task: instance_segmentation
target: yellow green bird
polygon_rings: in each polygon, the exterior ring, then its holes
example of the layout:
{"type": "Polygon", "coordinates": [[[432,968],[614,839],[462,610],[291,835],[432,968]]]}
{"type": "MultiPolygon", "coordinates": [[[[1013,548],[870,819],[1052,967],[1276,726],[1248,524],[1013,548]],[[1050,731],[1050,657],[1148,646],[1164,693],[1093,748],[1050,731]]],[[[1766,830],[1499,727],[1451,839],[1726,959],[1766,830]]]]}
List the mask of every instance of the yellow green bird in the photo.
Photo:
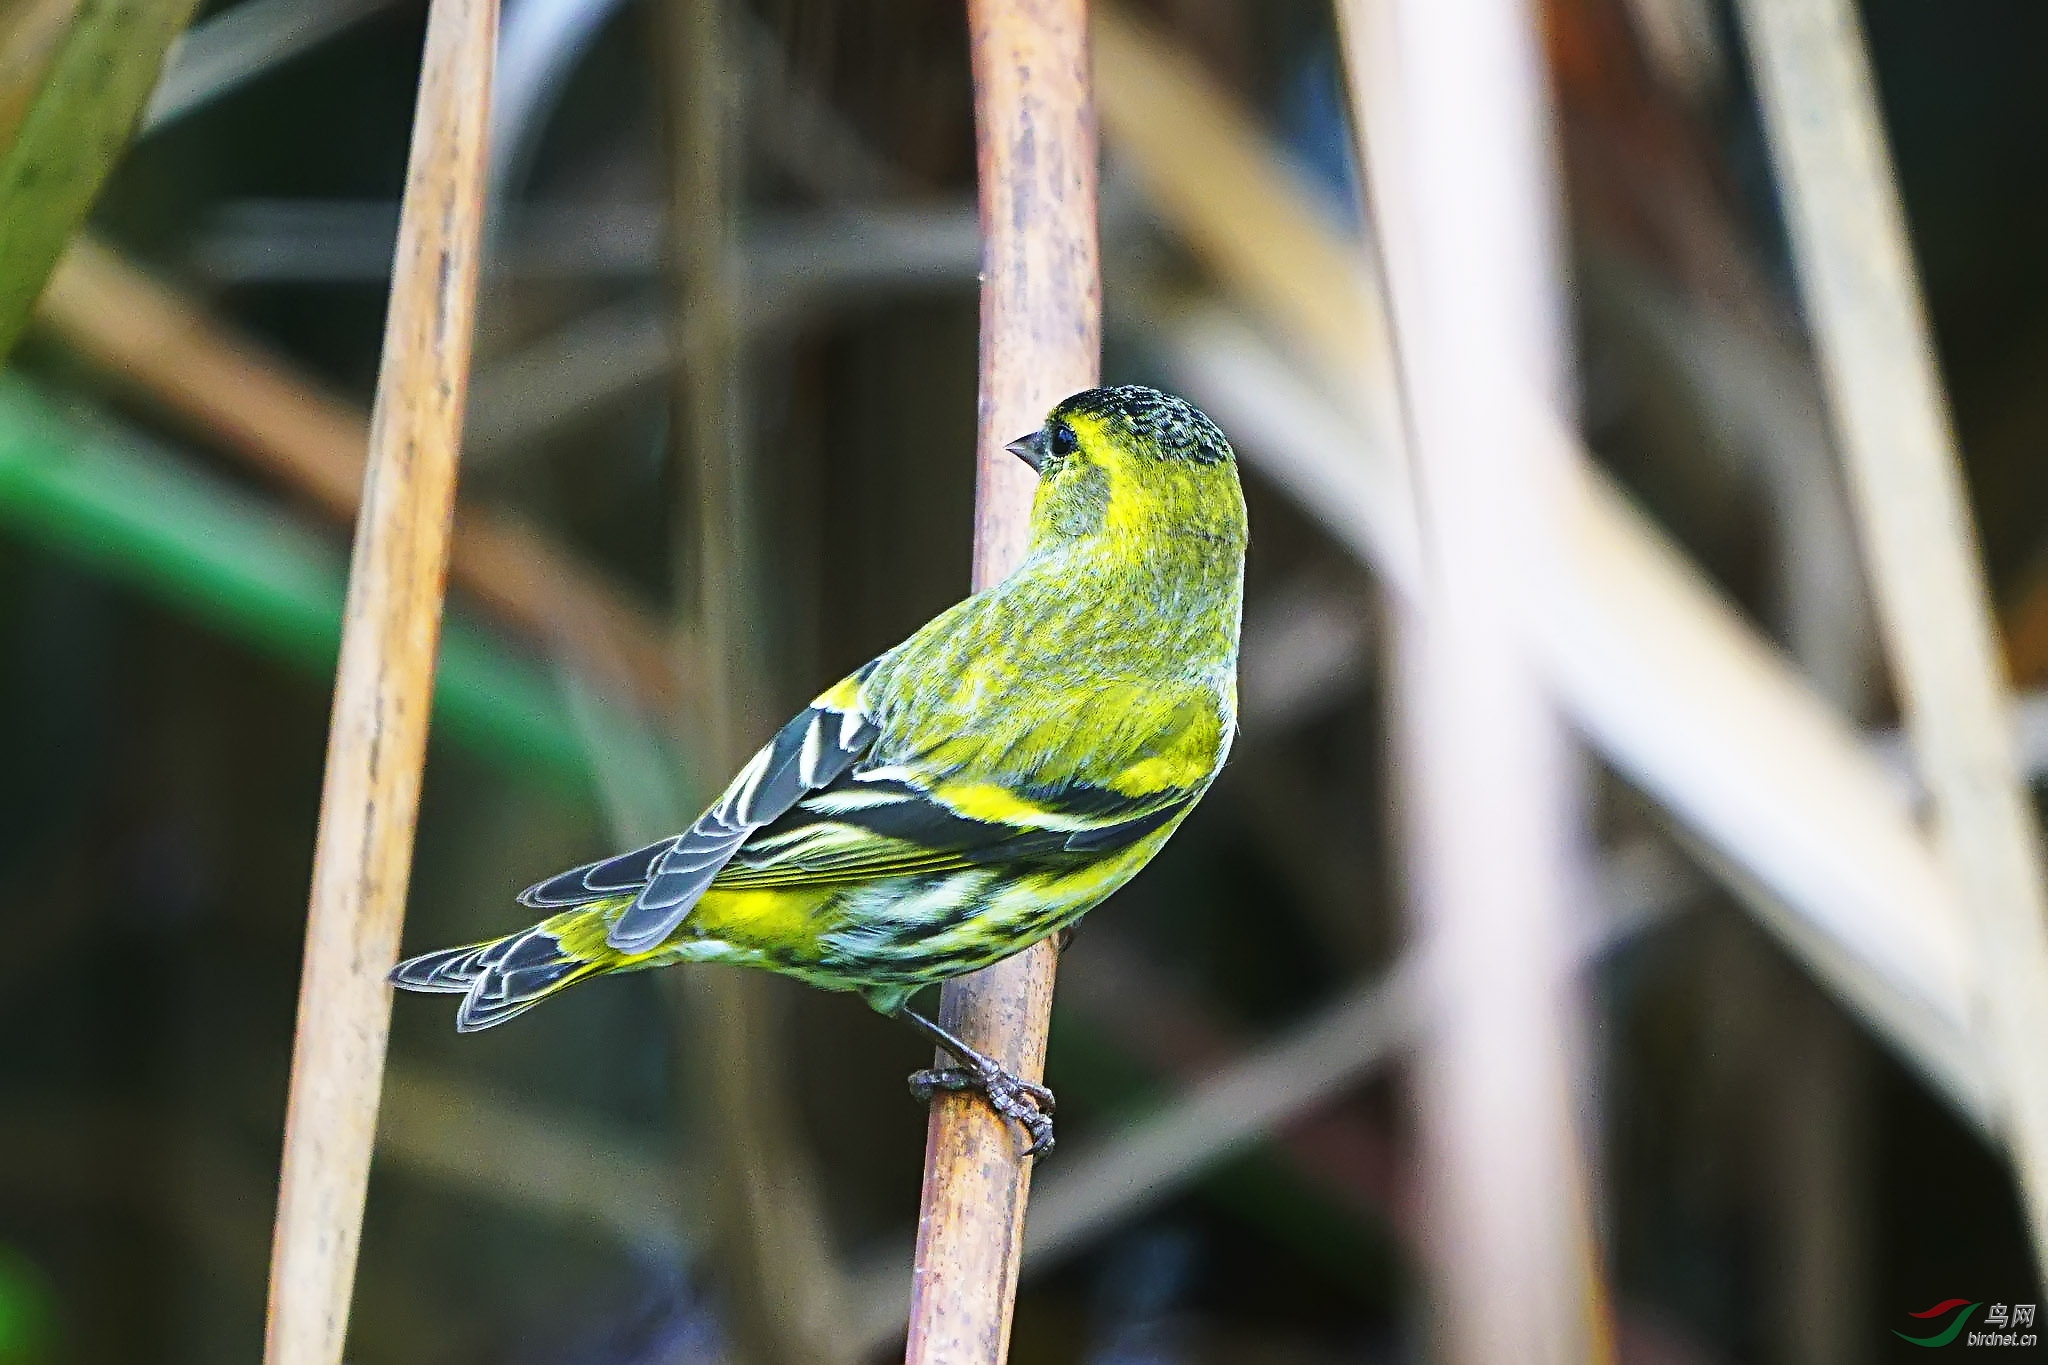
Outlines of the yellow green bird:
{"type": "Polygon", "coordinates": [[[465,1032],[496,1025],[586,977],[685,962],[733,963],[775,971],[829,990],[859,992],[876,1011],[906,1020],[963,1064],[913,1075],[913,1093],[971,1089],[1030,1133],[1032,1155],[1052,1147],[1052,1093],[1007,1072],[907,1006],[922,987],[990,965],[1072,925],[1149,863],[1217,777],[1236,731],[1236,679],[1247,519],[1233,451],[1216,424],[1183,400],[1147,387],[1089,389],[1057,404],[1037,431],[1008,447],[1038,472],[1025,558],[1007,579],[963,601],[822,694],[761,749],[693,826],[647,847],[565,872],[527,889],[519,901],[550,916],[509,938],[417,956],[394,969],[398,987],[463,995],[456,1026],[465,1032]]]}

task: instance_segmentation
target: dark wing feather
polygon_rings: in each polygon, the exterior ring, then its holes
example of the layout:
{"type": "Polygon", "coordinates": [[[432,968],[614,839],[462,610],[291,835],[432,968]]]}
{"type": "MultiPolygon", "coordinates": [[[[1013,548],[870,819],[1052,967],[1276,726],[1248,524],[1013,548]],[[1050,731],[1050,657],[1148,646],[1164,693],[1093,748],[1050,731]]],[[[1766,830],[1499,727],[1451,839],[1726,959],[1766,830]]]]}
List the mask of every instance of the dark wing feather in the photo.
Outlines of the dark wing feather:
{"type": "Polygon", "coordinates": [[[967,815],[944,801],[945,787],[931,792],[898,776],[870,777],[851,770],[831,786],[798,802],[785,815],[759,831],[717,875],[718,886],[739,889],[860,880],[948,871],[993,862],[1088,860],[1121,850],[1170,823],[1192,806],[1200,793],[1177,790],[1131,796],[1081,784],[1028,795],[1032,812],[1013,819],[985,819],[967,815]]]}
{"type": "Polygon", "coordinates": [[[518,898],[521,904],[538,909],[573,907],[597,898],[637,889],[650,880],[659,861],[677,842],[680,836],[671,836],[645,847],[567,871],[527,889],[518,898]]]}
{"type": "Polygon", "coordinates": [[[803,794],[837,780],[869,747],[880,732],[859,707],[858,684],[867,668],[792,719],[742,770],[718,802],[672,843],[633,903],[609,930],[606,942],[619,951],[636,954],[654,947],[674,931],[720,870],[751,834],[789,809],[803,794]]]}
{"type": "Polygon", "coordinates": [[[793,807],[803,796],[838,779],[871,746],[879,731],[859,707],[859,684],[875,667],[871,663],[800,713],[749,761],[716,803],[683,833],[634,851],[564,872],[525,891],[519,900],[534,908],[559,908],[637,889],[634,902],[610,929],[606,942],[623,953],[648,951],[672,933],[734,853],[756,831],[793,807]]]}

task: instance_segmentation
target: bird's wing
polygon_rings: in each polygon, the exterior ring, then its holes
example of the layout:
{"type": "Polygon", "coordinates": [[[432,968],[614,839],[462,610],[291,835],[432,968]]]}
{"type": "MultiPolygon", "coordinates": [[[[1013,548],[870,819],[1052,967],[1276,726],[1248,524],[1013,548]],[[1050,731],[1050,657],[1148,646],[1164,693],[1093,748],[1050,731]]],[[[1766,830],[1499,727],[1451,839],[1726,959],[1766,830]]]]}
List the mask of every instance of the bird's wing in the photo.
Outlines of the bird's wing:
{"type": "Polygon", "coordinates": [[[1191,806],[1199,791],[1151,792],[1138,797],[1075,784],[1060,790],[1010,795],[995,804],[985,784],[959,784],[972,789],[923,788],[897,770],[882,770],[876,775],[852,774],[800,803],[749,841],[717,875],[716,885],[733,890],[856,881],[951,871],[986,863],[1087,861],[1122,849],[1171,822],[1191,806]]]}
{"type": "Polygon", "coordinates": [[[1220,762],[1227,735],[1209,701],[1192,699],[1130,744],[1075,724],[1071,714],[1052,719],[1006,754],[1045,756],[1047,746],[1071,745],[1077,735],[1093,737],[1087,778],[1050,779],[1047,771],[1072,771],[1064,763],[972,763],[951,740],[930,754],[897,762],[878,762],[874,754],[802,800],[747,841],[716,877],[719,888],[788,886],[940,872],[995,862],[1084,862],[1121,850],[1179,818],[1202,795],[1220,762]]]}
{"type": "Polygon", "coordinates": [[[527,889],[518,899],[531,908],[553,908],[579,905],[601,897],[635,892],[635,900],[609,929],[608,944],[623,952],[642,952],[667,938],[748,837],[789,811],[801,798],[839,779],[872,744],[880,731],[864,709],[860,685],[876,665],[871,663],[819,697],[752,757],[719,799],[684,832],[637,850],[567,871],[527,889]]]}

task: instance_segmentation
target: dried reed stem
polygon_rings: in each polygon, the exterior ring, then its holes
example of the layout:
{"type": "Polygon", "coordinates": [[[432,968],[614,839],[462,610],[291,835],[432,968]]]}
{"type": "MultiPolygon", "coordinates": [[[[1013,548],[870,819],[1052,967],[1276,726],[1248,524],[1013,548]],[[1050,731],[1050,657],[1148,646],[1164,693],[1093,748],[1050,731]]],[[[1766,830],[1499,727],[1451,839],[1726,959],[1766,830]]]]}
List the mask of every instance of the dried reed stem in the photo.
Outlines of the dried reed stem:
{"type": "Polygon", "coordinates": [[[490,87],[497,25],[497,0],[432,0],[362,503],[346,604],[310,903],[275,1234],[265,1350],[266,1365],[335,1365],[342,1359],[389,1023],[390,990],[384,978],[396,959],[408,882],[441,615],[475,301],[490,87]]]}
{"type": "Polygon", "coordinates": [[[1939,841],[1977,938],[1982,1043],[2003,1086],[2004,1129],[2040,1266],[2048,1266],[2048,1066],[2040,1045],[2048,1033],[2048,893],[2033,810],[2011,742],[2011,708],[1997,650],[1996,632],[1959,463],[1855,9],[1844,0],[1746,0],[1741,7],[1832,418],[1842,448],[1885,643],[1932,805],[1939,841]]]}
{"type": "MultiPolygon", "coordinates": [[[[1052,403],[1099,380],[1100,276],[1095,210],[1096,146],[1088,60],[1086,0],[969,0],[982,221],[984,235],[977,505],[973,582],[977,590],[1002,578],[1021,558],[1033,477],[1002,445],[1037,427],[1052,403]]],[[[999,1362],[1006,1357],[1029,1180],[1019,1134],[972,1097],[948,1096],[935,1100],[930,1121],[906,1361],[913,1362],[999,1362]]],[[[945,987],[940,1011],[944,1026],[1018,1075],[1036,1079],[1041,1073],[1057,951],[1049,942],[945,987]]]]}

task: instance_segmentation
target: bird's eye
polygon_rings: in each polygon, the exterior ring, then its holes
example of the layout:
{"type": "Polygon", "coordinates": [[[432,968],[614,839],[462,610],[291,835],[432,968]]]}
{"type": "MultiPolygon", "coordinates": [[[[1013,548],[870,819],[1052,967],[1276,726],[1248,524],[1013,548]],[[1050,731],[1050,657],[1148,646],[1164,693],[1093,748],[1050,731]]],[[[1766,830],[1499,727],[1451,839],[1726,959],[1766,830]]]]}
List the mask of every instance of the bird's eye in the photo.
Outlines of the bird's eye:
{"type": "Polygon", "coordinates": [[[1054,456],[1062,457],[1072,454],[1078,447],[1078,438],[1067,424],[1061,422],[1054,425],[1050,439],[1050,451],[1054,456]]]}

